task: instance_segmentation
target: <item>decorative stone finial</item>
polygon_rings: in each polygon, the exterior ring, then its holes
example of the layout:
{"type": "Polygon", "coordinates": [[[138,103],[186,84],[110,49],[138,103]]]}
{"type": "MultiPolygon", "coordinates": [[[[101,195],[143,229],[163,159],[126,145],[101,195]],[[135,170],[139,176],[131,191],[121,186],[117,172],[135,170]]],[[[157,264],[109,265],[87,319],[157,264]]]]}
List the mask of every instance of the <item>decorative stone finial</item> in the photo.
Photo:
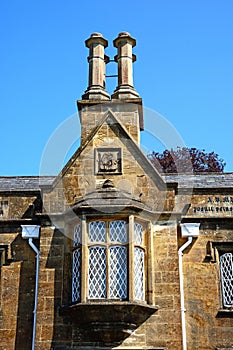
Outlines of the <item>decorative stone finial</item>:
{"type": "Polygon", "coordinates": [[[114,188],[114,184],[112,180],[108,179],[103,183],[102,188],[114,188]]]}

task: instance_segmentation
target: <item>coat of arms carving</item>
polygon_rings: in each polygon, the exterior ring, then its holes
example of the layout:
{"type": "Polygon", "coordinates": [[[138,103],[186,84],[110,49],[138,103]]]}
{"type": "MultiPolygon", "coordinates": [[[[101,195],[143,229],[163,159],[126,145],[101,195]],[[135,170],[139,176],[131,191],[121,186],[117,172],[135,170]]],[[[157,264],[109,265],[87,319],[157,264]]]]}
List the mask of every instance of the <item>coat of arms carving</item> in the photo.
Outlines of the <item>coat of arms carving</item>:
{"type": "Polygon", "coordinates": [[[121,161],[122,163],[121,154],[121,149],[119,148],[98,148],[95,153],[96,167],[96,173],[117,173],[117,174],[121,173],[122,167],[121,161]]]}

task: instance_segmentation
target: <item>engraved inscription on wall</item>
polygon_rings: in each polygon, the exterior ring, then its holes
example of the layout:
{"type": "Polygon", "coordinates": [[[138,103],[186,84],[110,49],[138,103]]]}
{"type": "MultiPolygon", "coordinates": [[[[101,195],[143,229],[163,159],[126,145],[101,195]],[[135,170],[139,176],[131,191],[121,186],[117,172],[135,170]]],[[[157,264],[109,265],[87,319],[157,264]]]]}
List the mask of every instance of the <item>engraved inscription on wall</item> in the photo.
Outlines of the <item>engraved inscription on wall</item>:
{"type": "Polygon", "coordinates": [[[227,196],[218,195],[214,196],[208,196],[206,199],[205,203],[202,202],[201,204],[195,204],[193,207],[193,214],[204,214],[208,215],[215,214],[222,214],[220,213],[229,214],[233,214],[233,195],[227,196]]]}

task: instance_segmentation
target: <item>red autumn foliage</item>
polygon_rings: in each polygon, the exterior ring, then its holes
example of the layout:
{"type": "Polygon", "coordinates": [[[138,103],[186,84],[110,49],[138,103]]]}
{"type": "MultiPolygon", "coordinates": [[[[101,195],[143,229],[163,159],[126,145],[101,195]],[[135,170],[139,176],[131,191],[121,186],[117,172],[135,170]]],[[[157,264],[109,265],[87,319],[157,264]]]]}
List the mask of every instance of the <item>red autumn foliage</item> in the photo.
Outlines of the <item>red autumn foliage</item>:
{"type": "Polygon", "coordinates": [[[154,166],[159,172],[164,173],[222,173],[226,164],[223,159],[219,158],[219,155],[214,152],[207,153],[204,149],[200,150],[196,148],[181,147],[177,147],[177,149],[166,150],[161,153],[153,151],[148,157],[154,166]]]}

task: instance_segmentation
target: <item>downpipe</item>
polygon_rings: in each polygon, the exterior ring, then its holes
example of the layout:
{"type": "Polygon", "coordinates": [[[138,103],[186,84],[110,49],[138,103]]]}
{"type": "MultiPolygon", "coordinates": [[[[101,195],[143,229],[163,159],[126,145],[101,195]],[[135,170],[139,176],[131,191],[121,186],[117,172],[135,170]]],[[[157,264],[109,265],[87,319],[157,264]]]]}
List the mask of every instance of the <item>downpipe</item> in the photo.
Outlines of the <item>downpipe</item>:
{"type": "Polygon", "coordinates": [[[35,348],[36,332],[37,313],[38,295],[38,291],[39,273],[39,266],[40,256],[40,252],[34,244],[32,240],[32,238],[29,238],[28,242],[31,248],[33,249],[36,254],[36,272],[35,289],[34,306],[33,315],[34,313],[33,325],[32,344],[32,350],[36,349],[35,348]]]}
{"type": "Polygon", "coordinates": [[[185,313],[186,311],[184,303],[184,289],[183,270],[183,261],[182,259],[183,255],[183,251],[192,243],[193,237],[191,236],[189,236],[187,241],[180,247],[178,251],[179,271],[180,291],[180,297],[181,313],[181,317],[182,337],[182,348],[183,350],[187,350],[187,343],[186,328],[185,313]]]}

